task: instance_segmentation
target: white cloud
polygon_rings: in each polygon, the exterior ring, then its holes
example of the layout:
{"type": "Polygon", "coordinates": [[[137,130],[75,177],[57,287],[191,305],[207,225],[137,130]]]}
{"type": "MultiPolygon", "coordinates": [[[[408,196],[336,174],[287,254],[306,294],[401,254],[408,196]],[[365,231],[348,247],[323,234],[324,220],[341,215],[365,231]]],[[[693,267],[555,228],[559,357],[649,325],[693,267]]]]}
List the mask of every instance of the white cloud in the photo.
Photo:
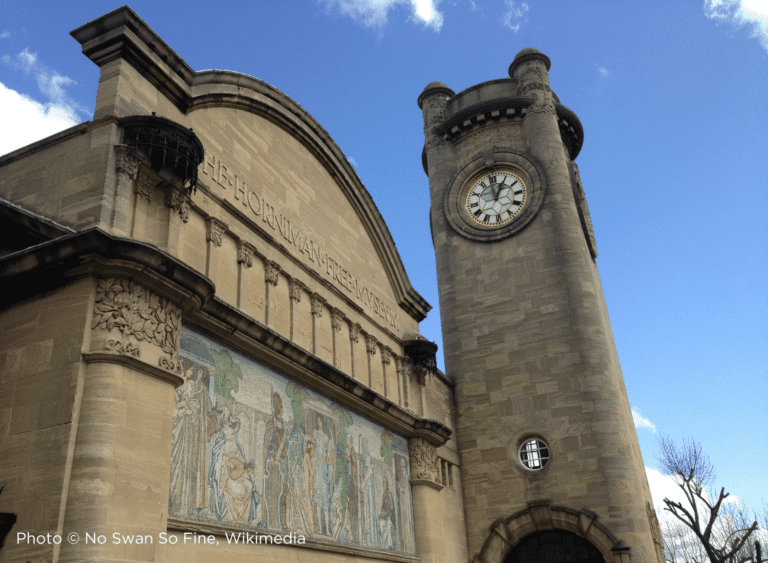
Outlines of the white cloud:
{"type": "Polygon", "coordinates": [[[676,483],[672,476],[665,476],[659,471],[645,466],[646,473],[653,500],[654,506],[656,507],[659,518],[662,516],[661,512],[664,506],[663,499],[668,498],[676,502],[680,502],[687,507],[687,500],[681,489],[676,483]]]}
{"type": "Polygon", "coordinates": [[[0,122],[4,123],[0,139],[0,156],[75,125],[81,121],[66,108],[52,103],[43,104],[6,87],[0,82],[0,122]]]}
{"type": "Polygon", "coordinates": [[[334,7],[344,14],[367,27],[382,28],[387,22],[388,11],[399,4],[404,4],[410,7],[413,20],[438,32],[443,24],[443,14],[437,10],[438,0],[321,0],[330,7],[334,7]]]}
{"type": "Polygon", "coordinates": [[[601,75],[605,77],[606,77],[610,76],[610,72],[604,67],[599,67],[598,69],[601,75]]]}
{"type": "Polygon", "coordinates": [[[3,133],[0,137],[0,154],[4,154],[79,123],[92,116],[88,110],[69,97],[65,89],[74,84],[74,80],[49,69],[39,62],[37,55],[26,49],[14,57],[7,55],[2,56],[3,62],[15,70],[20,70],[34,78],[41,93],[48,101],[40,102],[7,87],[0,83],[0,122],[4,123],[3,133]]]}
{"type": "Polygon", "coordinates": [[[506,0],[505,3],[508,9],[503,18],[503,25],[511,29],[515,32],[519,31],[522,18],[529,8],[527,4],[523,2],[519,7],[516,7],[514,2],[510,0],[506,0]]]}
{"type": "Polygon", "coordinates": [[[10,37],[11,33],[6,31],[1,34],[0,33],[0,38],[6,38],[10,37]]]}
{"type": "Polygon", "coordinates": [[[729,21],[738,27],[747,26],[751,28],[752,36],[757,38],[763,48],[768,52],[768,0],[704,0],[704,13],[707,18],[723,21],[729,21]]]}
{"type": "Polygon", "coordinates": [[[638,409],[632,408],[631,412],[632,412],[633,421],[636,428],[647,428],[651,430],[655,433],[656,429],[655,425],[641,415],[638,409]]]}

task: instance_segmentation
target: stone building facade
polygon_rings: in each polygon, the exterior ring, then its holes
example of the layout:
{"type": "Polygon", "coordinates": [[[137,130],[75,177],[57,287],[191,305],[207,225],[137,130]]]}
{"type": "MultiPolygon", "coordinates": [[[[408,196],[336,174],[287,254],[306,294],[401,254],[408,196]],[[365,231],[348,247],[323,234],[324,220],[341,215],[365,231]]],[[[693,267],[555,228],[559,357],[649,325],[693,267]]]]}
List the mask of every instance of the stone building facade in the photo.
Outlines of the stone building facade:
{"type": "MultiPolygon", "coordinates": [[[[0,251],[0,459],[1,561],[239,561],[257,557],[272,561],[498,562],[557,556],[564,561],[657,562],[648,490],[594,262],[595,243],[575,160],[581,141],[580,124],[548,88],[546,56],[525,50],[515,61],[509,81],[494,81],[456,95],[443,84],[431,84],[419,99],[426,122],[425,170],[430,178],[433,225],[444,319],[447,376],[435,368],[436,347],[417,333],[431,306],[412,288],[383,218],[343,154],[319,124],[281,91],[252,77],[225,71],[195,72],[127,6],[71,32],[101,72],[94,119],[0,158],[0,215],[13,232],[0,251]],[[528,186],[514,218],[506,206],[504,225],[469,224],[449,202],[474,179],[498,168],[515,172],[528,186]],[[504,282],[519,302],[481,343],[504,282]],[[524,445],[547,452],[541,471],[534,471],[524,445]]],[[[498,186],[492,190],[494,205],[505,197],[498,186]]]]}

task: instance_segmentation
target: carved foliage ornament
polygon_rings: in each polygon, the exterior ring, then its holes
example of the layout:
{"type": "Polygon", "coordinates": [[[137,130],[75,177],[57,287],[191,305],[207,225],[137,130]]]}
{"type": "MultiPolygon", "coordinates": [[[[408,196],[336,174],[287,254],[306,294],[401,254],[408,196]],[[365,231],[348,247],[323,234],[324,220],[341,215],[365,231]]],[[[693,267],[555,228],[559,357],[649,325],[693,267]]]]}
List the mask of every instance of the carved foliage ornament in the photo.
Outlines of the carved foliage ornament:
{"type": "Polygon", "coordinates": [[[322,311],[323,305],[325,301],[319,294],[313,293],[310,295],[311,303],[311,314],[318,317],[322,317],[322,311]]]}
{"type": "Polygon", "coordinates": [[[278,284],[279,274],[280,269],[278,264],[275,262],[268,259],[265,263],[265,280],[270,284],[275,286],[278,284]]]}
{"type": "Polygon", "coordinates": [[[125,145],[117,145],[114,147],[116,156],[116,172],[126,174],[130,179],[135,180],[141,160],[133,148],[125,145]]]}
{"type": "Polygon", "coordinates": [[[365,339],[367,352],[371,355],[375,355],[376,353],[378,340],[374,336],[365,334],[365,339]]]}
{"type": "Polygon", "coordinates": [[[333,308],[331,311],[331,325],[334,330],[341,330],[342,326],[342,321],[344,317],[343,313],[339,309],[333,308]]]}
{"type": "Polygon", "coordinates": [[[303,286],[301,282],[295,279],[291,278],[289,281],[289,290],[290,298],[300,303],[303,286]]]}
{"type": "Polygon", "coordinates": [[[414,478],[422,480],[428,480],[437,484],[441,484],[440,470],[438,464],[438,459],[435,446],[430,443],[424,438],[416,437],[409,440],[409,448],[411,468],[411,473],[414,478]]]}
{"type": "Polygon", "coordinates": [[[353,343],[357,343],[359,340],[359,336],[362,329],[361,325],[354,323],[350,323],[350,339],[353,343]]]}
{"type": "MultiPolygon", "coordinates": [[[[98,282],[91,329],[99,328],[107,331],[117,328],[127,337],[132,337],[139,341],[145,341],[154,344],[173,357],[178,354],[181,325],[181,310],[175,305],[131,281],[109,278],[98,282]]],[[[125,344],[124,353],[139,357],[128,349],[132,346],[129,342],[125,344]]],[[[122,343],[115,341],[122,347],[122,343]]]]}
{"type": "Polygon", "coordinates": [[[213,217],[208,217],[206,220],[207,234],[207,240],[212,242],[216,247],[221,247],[223,243],[223,236],[227,229],[227,225],[221,221],[213,217]]]}
{"type": "Polygon", "coordinates": [[[237,259],[238,263],[243,263],[245,267],[249,268],[253,266],[253,261],[255,253],[255,248],[250,244],[244,241],[240,240],[237,245],[237,259]]]}
{"type": "Polygon", "coordinates": [[[183,222],[185,223],[189,221],[189,201],[190,197],[187,191],[179,187],[169,183],[165,183],[163,187],[164,187],[166,193],[165,202],[166,206],[171,208],[178,212],[183,222]]]}

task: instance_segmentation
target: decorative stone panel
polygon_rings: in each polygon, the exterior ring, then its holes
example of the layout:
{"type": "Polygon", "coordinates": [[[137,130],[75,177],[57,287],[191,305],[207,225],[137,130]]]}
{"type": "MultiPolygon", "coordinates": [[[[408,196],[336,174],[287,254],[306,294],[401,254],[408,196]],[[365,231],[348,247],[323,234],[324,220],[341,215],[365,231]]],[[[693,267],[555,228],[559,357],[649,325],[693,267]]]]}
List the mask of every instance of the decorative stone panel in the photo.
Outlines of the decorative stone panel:
{"type": "Polygon", "coordinates": [[[238,263],[243,263],[247,269],[253,267],[253,261],[256,251],[255,247],[249,243],[239,240],[237,244],[237,259],[238,263]]]}
{"type": "Polygon", "coordinates": [[[165,205],[178,212],[183,222],[186,223],[189,221],[189,192],[181,187],[166,181],[163,185],[165,192],[165,205]]]}
{"type": "Polygon", "coordinates": [[[226,232],[228,226],[223,222],[213,217],[208,217],[206,220],[206,240],[211,241],[216,247],[221,247],[223,243],[223,236],[226,232]]]}
{"type": "Polygon", "coordinates": [[[425,484],[433,487],[439,490],[443,488],[436,451],[436,447],[424,438],[414,437],[409,440],[409,450],[411,466],[411,483],[415,485],[418,484],[425,484]]]}
{"type": "Polygon", "coordinates": [[[278,284],[279,275],[280,269],[279,265],[275,262],[270,260],[266,260],[264,264],[265,268],[265,278],[266,282],[274,286],[278,284]]]}
{"type": "Polygon", "coordinates": [[[170,371],[179,372],[178,356],[181,325],[181,309],[172,303],[130,280],[111,278],[97,281],[96,293],[91,326],[92,331],[91,346],[92,350],[101,350],[143,359],[170,371]]]}
{"type": "Polygon", "coordinates": [[[325,301],[320,295],[316,293],[312,293],[310,296],[311,302],[311,314],[318,317],[322,317],[322,309],[325,301]]]}
{"type": "Polygon", "coordinates": [[[114,147],[116,157],[115,168],[116,172],[126,174],[131,180],[135,180],[137,175],[141,159],[133,148],[125,145],[117,145],[114,147]]]}

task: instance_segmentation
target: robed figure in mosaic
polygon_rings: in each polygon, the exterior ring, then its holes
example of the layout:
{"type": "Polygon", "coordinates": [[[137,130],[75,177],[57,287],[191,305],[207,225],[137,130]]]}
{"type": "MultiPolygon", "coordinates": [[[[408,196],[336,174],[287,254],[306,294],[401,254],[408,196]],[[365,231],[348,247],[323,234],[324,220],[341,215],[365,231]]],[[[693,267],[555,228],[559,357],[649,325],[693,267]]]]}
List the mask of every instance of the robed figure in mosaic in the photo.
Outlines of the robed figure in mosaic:
{"type": "Polygon", "coordinates": [[[237,417],[231,417],[225,412],[222,429],[216,436],[212,450],[212,458],[209,474],[209,483],[212,489],[211,509],[218,519],[248,525],[255,519],[260,497],[251,476],[256,465],[251,461],[247,461],[244,450],[237,437],[241,423],[237,417]]]}
{"type": "Polygon", "coordinates": [[[281,496],[283,492],[283,480],[285,472],[285,459],[286,455],[285,444],[287,438],[285,424],[282,417],[283,410],[281,397],[276,391],[271,394],[272,400],[272,413],[268,419],[264,439],[264,456],[265,462],[264,485],[265,506],[264,521],[268,529],[282,529],[281,506],[281,496]]]}
{"type": "Polygon", "coordinates": [[[202,509],[207,505],[206,468],[205,426],[204,407],[207,391],[202,380],[203,368],[195,369],[191,366],[186,383],[177,390],[172,439],[172,468],[169,505],[172,511],[186,513],[196,509],[202,509]]]}

